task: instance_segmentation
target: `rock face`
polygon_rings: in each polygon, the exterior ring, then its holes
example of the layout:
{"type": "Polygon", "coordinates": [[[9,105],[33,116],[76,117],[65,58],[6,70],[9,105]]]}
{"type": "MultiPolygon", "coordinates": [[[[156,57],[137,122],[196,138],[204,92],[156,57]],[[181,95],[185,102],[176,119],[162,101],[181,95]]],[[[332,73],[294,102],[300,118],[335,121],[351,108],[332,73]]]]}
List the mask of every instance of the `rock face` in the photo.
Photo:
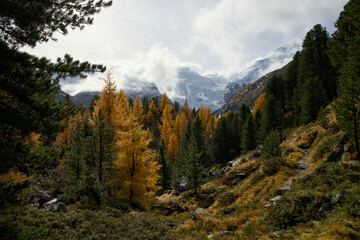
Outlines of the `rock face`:
{"type": "Polygon", "coordinates": [[[244,85],[242,88],[231,96],[228,102],[219,109],[212,114],[219,117],[229,112],[234,112],[239,111],[242,104],[244,104],[252,108],[259,95],[265,91],[265,87],[267,83],[273,76],[277,75],[282,76],[284,75],[289,64],[282,68],[269,73],[252,83],[244,85]]]}
{"type": "Polygon", "coordinates": [[[270,72],[274,70],[274,66],[283,66],[289,63],[292,59],[296,52],[300,50],[301,46],[298,44],[294,44],[292,45],[285,46],[277,49],[264,58],[257,60],[252,64],[248,67],[239,73],[233,75],[231,78],[232,81],[227,85],[225,90],[224,97],[225,102],[229,101],[235,93],[242,89],[247,84],[251,84],[265,74],[270,72]]]}

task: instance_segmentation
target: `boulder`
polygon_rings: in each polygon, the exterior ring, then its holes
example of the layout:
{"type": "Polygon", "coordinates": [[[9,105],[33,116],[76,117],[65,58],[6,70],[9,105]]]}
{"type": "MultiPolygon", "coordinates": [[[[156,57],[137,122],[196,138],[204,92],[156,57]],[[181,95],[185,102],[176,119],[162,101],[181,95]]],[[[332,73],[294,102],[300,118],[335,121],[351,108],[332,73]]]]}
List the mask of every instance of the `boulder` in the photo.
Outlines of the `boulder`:
{"type": "Polygon", "coordinates": [[[279,200],[280,200],[281,196],[279,195],[275,196],[274,198],[270,199],[271,202],[275,202],[279,200]]]}
{"type": "Polygon", "coordinates": [[[291,187],[287,187],[283,188],[278,188],[276,191],[276,195],[282,195],[291,189],[289,188],[291,187]]]}
{"type": "Polygon", "coordinates": [[[246,178],[247,175],[244,173],[239,173],[241,174],[236,174],[235,178],[232,182],[233,187],[234,186],[241,182],[242,180],[246,178]]]}
{"type": "Polygon", "coordinates": [[[64,204],[60,203],[55,203],[50,209],[51,212],[62,212],[66,213],[67,211],[67,210],[64,204]]]}
{"type": "Polygon", "coordinates": [[[197,208],[195,211],[195,213],[200,213],[204,211],[206,209],[202,208],[197,208]]]}

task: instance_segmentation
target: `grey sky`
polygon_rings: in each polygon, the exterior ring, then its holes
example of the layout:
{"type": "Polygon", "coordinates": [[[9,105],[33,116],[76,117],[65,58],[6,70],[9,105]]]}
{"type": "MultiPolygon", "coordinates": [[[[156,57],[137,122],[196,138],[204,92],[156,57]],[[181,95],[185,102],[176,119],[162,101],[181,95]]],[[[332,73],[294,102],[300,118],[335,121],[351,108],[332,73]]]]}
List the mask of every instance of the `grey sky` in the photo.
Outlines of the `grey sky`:
{"type": "MultiPolygon", "coordinates": [[[[334,23],[348,0],[197,0],[114,0],[113,6],[104,10],[95,16],[94,25],[86,27],[84,31],[72,31],[66,36],[58,36],[58,41],[41,44],[34,49],[25,49],[39,56],[45,56],[52,59],[62,56],[66,53],[70,53],[75,59],[88,60],[94,63],[104,63],[117,74],[118,85],[124,85],[126,76],[141,78],[147,81],[159,84],[176,84],[176,68],[180,66],[188,66],[202,73],[218,73],[225,76],[239,71],[256,58],[265,56],[271,51],[283,45],[301,41],[305,35],[315,24],[319,23],[326,27],[330,33],[334,31],[334,23]],[[171,78],[175,83],[168,83],[171,78]]],[[[160,86],[165,91],[169,86],[160,86]]]]}

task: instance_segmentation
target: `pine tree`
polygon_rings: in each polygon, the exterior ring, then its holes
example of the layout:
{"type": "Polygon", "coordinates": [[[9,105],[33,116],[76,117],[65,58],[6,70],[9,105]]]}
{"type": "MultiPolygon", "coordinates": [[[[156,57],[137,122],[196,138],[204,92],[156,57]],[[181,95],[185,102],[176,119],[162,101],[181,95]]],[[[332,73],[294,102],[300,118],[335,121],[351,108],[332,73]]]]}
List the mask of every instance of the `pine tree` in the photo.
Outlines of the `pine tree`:
{"type": "Polygon", "coordinates": [[[262,116],[261,125],[262,136],[266,136],[271,129],[276,129],[280,127],[282,123],[283,116],[282,109],[280,105],[273,95],[269,95],[271,96],[266,96],[266,101],[264,109],[262,116]]]}
{"type": "Polygon", "coordinates": [[[306,124],[311,122],[315,120],[320,109],[325,105],[326,101],[326,94],[322,87],[322,83],[320,81],[318,77],[314,78],[316,79],[307,79],[303,85],[301,93],[302,93],[301,97],[300,98],[300,106],[301,110],[300,115],[300,122],[306,124]]]}
{"type": "Polygon", "coordinates": [[[359,11],[360,10],[359,1],[355,0],[350,0],[344,7],[335,25],[337,29],[334,33],[330,42],[330,49],[327,53],[330,55],[332,64],[337,68],[341,76],[339,80],[338,89],[338,94],[339,98],[336,102],[335,107],[336,117],[342,130],[350,131],[355,142],[355,146],[357,153],[357,157],[360,158],[360,148],[359,144],[360,126],[360,59],[360,31],[358,25],[360,16],[359,11]]]}
{"type": "Polygon", "coordinates": [[[297,84],[299,72],[299,64],[300,54],[302,54],[298,51],[294,56],[292,61],[286,71],[284,79],[284,87],[285,103],[289,105],[292,105],[293,101],[293,94],[297,84]]]}
{"type": "Polygon", "coordinates": [[[158,151],[159,155],[158,154],[159,162],[160,167],[161,165],[160,172],[160,176],[161,174],[160,181],[160,186],[165,189],[170,188],[171,184],[171,166],[168,158],[167,149],[165,143],[162,141],[161,141],[158,147],[158,151]]]}
{"type": "Polygon", "coordinates": [[[206,174],[205,169],[206,157],[205,148],[204,129],[202,125],[201,120],[197,117],[193,124],[189,123],[185,132],[185,134],[182,140],[177,154],[175,170],[175,176],[174,176],[178,183],[183,179],[189,184],[194,191],[196,195],[198,190],[200,186],[204,181],[206,174]]]}
{"type": "Polygon", "coordinates": [[[229,161],[231,160],[230,157],[230,147],[231,143],[229,141],[230,137],[229,139],[230,132],[227,123],[226,119],[224,117],[220,119],[214,132],[213,138],[213,142],[214,146],[212,151],[213,159],[214,159],[216,163],[225,164],[229,161]]]}
{"type": "Polygon", "coordinates": [[[276,75],[272,77],[266,85],[265,91],[267,96],[272,95],[274,96],[277,101],[280,105],[282,108],[284,105],[284,81],[282,77],[280,76],[276,76],[276,75]]]}
{"type": "Polygon", "coordinates": [[[257,140],[257,136],[256,129],[252,114],[249,114],[249,115],[245,123],[242,134],[242,147],[244,151],[248,151],[253,150],[256,148],[257,140]]]}

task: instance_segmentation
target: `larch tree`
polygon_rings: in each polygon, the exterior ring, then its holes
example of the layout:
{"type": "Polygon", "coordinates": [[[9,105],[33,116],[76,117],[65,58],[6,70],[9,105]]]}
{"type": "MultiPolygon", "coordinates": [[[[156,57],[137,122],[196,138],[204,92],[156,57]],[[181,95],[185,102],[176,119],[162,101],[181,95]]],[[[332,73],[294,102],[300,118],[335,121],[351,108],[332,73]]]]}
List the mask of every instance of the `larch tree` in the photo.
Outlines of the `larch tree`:
{"type": "Polygon", "coordinates": [[[123,124],[122,129],[118,131],[119,137],[117,144],[118,156],[114,163],[115,167],[118,171],[118,173],[115,179],[112,183],[122,187],[117,196],[124,198],[134,200],[140,203],[144,208],[149,209],[152,195],[158,188],[156,184],[159,178],[158,171],[160,167],[157,162],[157,152],[150,148],[149,145],[152,140],[147,131],[143,129],[141,124],[138,123],[134,115],[130,114],[126,119],[123,119],[123,124]]]}
{"type": "Polygon", "coordinates": [[[191,118],[191,108],[190,108],[187,100],[186,98],[182,107],[181,112],[185,114],[187,120],[189,121],[191,118]]]}
{"type": "Polygon", "coordinates": [[[265,94],[262,93],[262,95],[261,93],[255,103],[253,113],[252,111],[253,115],[254,117],[255,115],[258,109],[259,111],[260,109],[260,113],[262,113],[265,105],[265,94]]]}
{"type": "Polygon", "coordinates": [[[165,92],[162,96],[161,100],[160,101],[160,112],[163,112],[166,106],[166,105],[170,105],[170,100],[167,96],[165,92]]]}
{"type": "Polygon", "coordinates": [[[107,73],[107,77],[105,80],[105,85],[102,91],[99,95],[99,99],[94,102],[94,106],[93,117],[101,111],[104,115],[104,118],[105,122],[109,123],[114,122],[114,117],[116,109],[115,110],[117,103],[117,99],[116,94],[117,96],[115,82],[114,82],[110,72],[107,73]]]}
{"type": "Polygon", "coordinates": [[[138,95],[137,95],[134,103],[133,110],[134,115],[136,119],[139,123],[143,123],[143,108],[142,110],[140,99],[138,95]]]}

